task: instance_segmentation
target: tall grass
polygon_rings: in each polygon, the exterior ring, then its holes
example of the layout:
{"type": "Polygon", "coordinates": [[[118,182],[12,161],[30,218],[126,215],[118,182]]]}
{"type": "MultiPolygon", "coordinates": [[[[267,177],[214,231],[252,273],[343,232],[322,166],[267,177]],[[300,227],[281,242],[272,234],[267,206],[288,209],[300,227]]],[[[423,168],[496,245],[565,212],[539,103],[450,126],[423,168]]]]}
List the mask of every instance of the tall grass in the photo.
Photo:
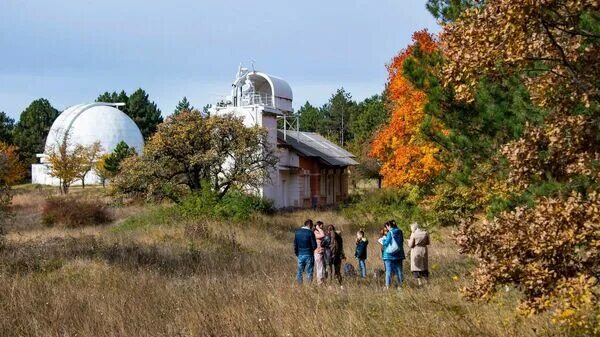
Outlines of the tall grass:
{"type": "MultiPolygon", "coordinates": [[[[544,316],[528,319],[517,315],[513,309],[519,295],[510,289],[488,304],[465,302],[458,291],[465,283],[464,275],[472,268],[472,260],[458,254],[448,229],[440,230],[430,250],[432,278],[429,285],[419,288],[405,269],[407,282],[400,290],[384,290],[382,279],[345,279],[343,289],[336,284],[296,286],[294,282],[295,261],[291,244],[294,230],[306,218],[337,224],[346,242],[346,256],[352,256],[354,231],[362,225],[334,212],[302,211],[270,215],[255,215],[243,220],[222,221],[206,218],[175,219],[171,222],[152,221],[152,217],[138,218],[140,226],[103,227],[95,227],[96,233],[76,236],[61,236],[42,227],[32,227],[30,231],[43,233],[18,242],[10,239],[0,253],[0,336],[408,336],[559,336],[544,316]]],[[[367,229],[367,235],[371,240],[367,262],[369,271],[381,268],[375,230],[367,229]]],[[[144,214],[153,214],[150,206],[144,214]]]]}

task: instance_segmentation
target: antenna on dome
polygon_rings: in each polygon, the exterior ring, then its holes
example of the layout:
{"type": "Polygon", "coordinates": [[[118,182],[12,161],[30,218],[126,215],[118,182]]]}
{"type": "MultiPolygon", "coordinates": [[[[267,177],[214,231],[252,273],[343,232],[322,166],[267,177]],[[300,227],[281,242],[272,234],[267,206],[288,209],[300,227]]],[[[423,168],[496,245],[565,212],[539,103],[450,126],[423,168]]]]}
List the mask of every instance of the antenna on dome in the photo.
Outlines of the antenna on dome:
{"type": "Polygon", "coordinates": [[[255,61],[254,60],[250,60],[253,73],[254,72],[256,72],[255,69],[254,65],[255,61]]]}

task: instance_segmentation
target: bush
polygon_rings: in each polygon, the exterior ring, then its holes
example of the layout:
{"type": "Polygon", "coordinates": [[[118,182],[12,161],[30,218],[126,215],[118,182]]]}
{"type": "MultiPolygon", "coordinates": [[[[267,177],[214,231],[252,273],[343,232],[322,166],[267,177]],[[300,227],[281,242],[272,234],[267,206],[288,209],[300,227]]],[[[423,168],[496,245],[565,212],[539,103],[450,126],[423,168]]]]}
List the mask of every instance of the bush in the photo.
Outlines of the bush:
{"type": "Polygon", "coordinates": [[[387,188],[378,190],[355,197],[343,210],[344,215],[362,227],[380,227],[387,221],[394,219],[402,228],[407,229],[409,224],[416,221],[422,224],[430,223],[436,219],[431,212],[418,206],[422,198],[421,192],[418,187],[412,187],[401,189],[387,188]]]}
{"type": "Polygon", "coordinates": [[[274,206],[270,200],[247,194],[237,190],[231,191],[219,200],[214,192],[208,189],[203,189],[201,192],[189,195],[181,200],[180,204],[165,206],[160,206],[152,209],[151,211],[128,218],[124,222],[114,229],[115,231],[132,230],[155,225],[166,225],[187,220],[196,220],[200,218],[206,218],[225,219],[237,221],[245,221],[250,219],[252,215],[257,213],[268,214],[274,212],[274,206]]]}
{"type": "Polygon", "coordinates": [[[51,197],[46,200],[42,210],[42,220],[47,226],[60,225],[65,227],[74,228],[83,226],[104,224],[113,220],[112,215],[106,204],[98,200],[84,200],[72,198],[56,197],[51,197]]]}
{"type": "Polygon", "coordinates": [[[260,197],[248,194],[238,190],[229,191],[220,201],[213,191],[205,189],[199,193],[193,194],[183,199],[177,208],[182,215],[193,216],[210,216],[214,217],[238,220],[248,220],[253,213],[259,213],[268,214],[274,212],[274,207],[271,201],[260,197]]]}

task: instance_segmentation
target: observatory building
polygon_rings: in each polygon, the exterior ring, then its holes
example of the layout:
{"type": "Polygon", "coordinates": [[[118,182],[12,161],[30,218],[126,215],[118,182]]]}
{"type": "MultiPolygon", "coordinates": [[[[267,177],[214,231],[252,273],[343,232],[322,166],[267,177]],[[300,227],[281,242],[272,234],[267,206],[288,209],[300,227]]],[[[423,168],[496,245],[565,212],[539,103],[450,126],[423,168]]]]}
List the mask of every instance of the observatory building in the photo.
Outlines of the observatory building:
{"type": "MultiPolygon", "coordinates": [[[[49,176],[48,169],[47,155],[52,149],[62,145],[67,136],[70,144],[90,145],[99,141],[104,152],[109,153],[113,151],[118,143],[123,141],[135,149],[137,153],[141,153],[144,145],[143,137],[139,129],[133,120],[118,108],[122,103],[92,103],[72,106],[61,113],[53,123],[47,137],[44,153],[36,155],[40,160],[39,164],[32,164],[32,184],[59,185],[59,179],[49,176]]],[[[100,184],[101,180],[92,169],[86,176],[86,184],[100,184]]]]}
{"type": "Polygon", "coordinates": [[[240,67],[233,83],[230,95],[218,101],[212,109],[213,114],[232,114],[243,119],[246,126],[263,126],[268,132],[269,143],[275,148],[279,161],[275,169],[271,171],[271,182],[261,188],[260,192],[263,197],[273,200],[277,208],[313,207],[337,204],[348,197],[348,166],[358,165],[352,154],[317,133],[299,131],[298,120],[292,114],[293,110],[292,106],[293,96],[291,86],[282,79],[268,74],[240,67]],[[278,129],[278,120],[281,120],[282,129],[278,129]]]}

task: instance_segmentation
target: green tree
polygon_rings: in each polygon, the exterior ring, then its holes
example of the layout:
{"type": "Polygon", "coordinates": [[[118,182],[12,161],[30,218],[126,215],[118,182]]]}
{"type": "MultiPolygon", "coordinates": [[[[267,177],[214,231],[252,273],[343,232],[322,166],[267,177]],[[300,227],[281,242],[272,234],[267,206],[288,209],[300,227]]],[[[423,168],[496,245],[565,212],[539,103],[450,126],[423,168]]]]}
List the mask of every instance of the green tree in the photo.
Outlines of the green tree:
{"type": "Polygon", "coordinates": [[[428,0],[426,6],[426,7],[433,16],[438,19],[445,23],[453,21],[457,19],[464,10],[471,7],[475,5],[477,0],[428,0]]]}
{"type": "Polygon", "coordinates": [[[13,137],[12,133],[14,128],[14,119],[10,118],[8,115],[1,111],[0,112],[0,142],[4,142],[7,143],[12,144],[13,141],[13,137]]]}
{"type": "Polygon", "coordinates": [[[323,121],[323,116],[321,110],[316,107],[312,106],[308,101],[296,112],[299,116],[299,127],[301,131],[316,132],[323,121]]]}
{"type": "Polygon", "coordinates": [[[157,125],[163,122],[163,119],[160,111],[155,103],[150,101],[146,92],[140,88],[130,95],[129,98],[126,110],[127,114],[133,119],[140,129],[145,139],[147,139],[156,131],[157,125]]]}
{"type": "MultiPolygon", "coordinates": [[[[202,111],[203,115],[206,117],[210,117],[210,112],[211,104],[207,104],[203,106],[202,111]]],[[[192,109],[193,111],[193,108],[192,109]]]]}
{"type": "Polygon", "coordinates": [[[113,151],[113,152],[108,155],[104,160],[104,169],[109,172],[113,176],[117,174],[120,170],[120,166],[122,161],[126,158],[137,154],[134,147],[129,147],[124,141],[120,141],[117,145],[113,151]]]}
{"type": "Polygon", "coordinates": [[[184,96],[178,103],[174,111],[174,114],[172,115],[176,115],[183,111],[190,111],[194,110],[194,108],[190,103],[187,98],[187,97],[184,96]]]}
{"type": "Polygon", "coordinates": [[[342,146],[349,141],[352,140],[352,134],[349,127],[352,116],[356,109],[356,102],[353,101],[351,94],[340,88],[332,95],[327,104],[322,107],[323,123],[321,123],[317,131],[324,134],[329,138],[336,141],[342,146]]]}
{"type": "Polygon", "coordinates": [[[127,107],[127,105],[129,98],[125,91],[123,89],[120,93],[114,92],[106,92],[100,95],[96,100],[96,102],[115,103],[125,103],[127,107]]]}
{"type": "Polygon", "coordinates": [[[350,124],[350,131],[353,137],[356,142],[363,142],[369,140],[381,125],[389,120],[389,114],[385,108],[385,99],[383,95],[374,95],[359,103],[351,117],[350,124]]]}
{"type": "Polygon", "coordinates": [[[59,111],[52,107],[48,100],[42,98],[34,101],[21,113],[19,121],[16,125],[14,131],[14,143],[18,146],[21,159],[26,164],[33,164],[36,160],[35,154],[43,153],[46,139],[52,124],[59,114],[59,111]]]}

